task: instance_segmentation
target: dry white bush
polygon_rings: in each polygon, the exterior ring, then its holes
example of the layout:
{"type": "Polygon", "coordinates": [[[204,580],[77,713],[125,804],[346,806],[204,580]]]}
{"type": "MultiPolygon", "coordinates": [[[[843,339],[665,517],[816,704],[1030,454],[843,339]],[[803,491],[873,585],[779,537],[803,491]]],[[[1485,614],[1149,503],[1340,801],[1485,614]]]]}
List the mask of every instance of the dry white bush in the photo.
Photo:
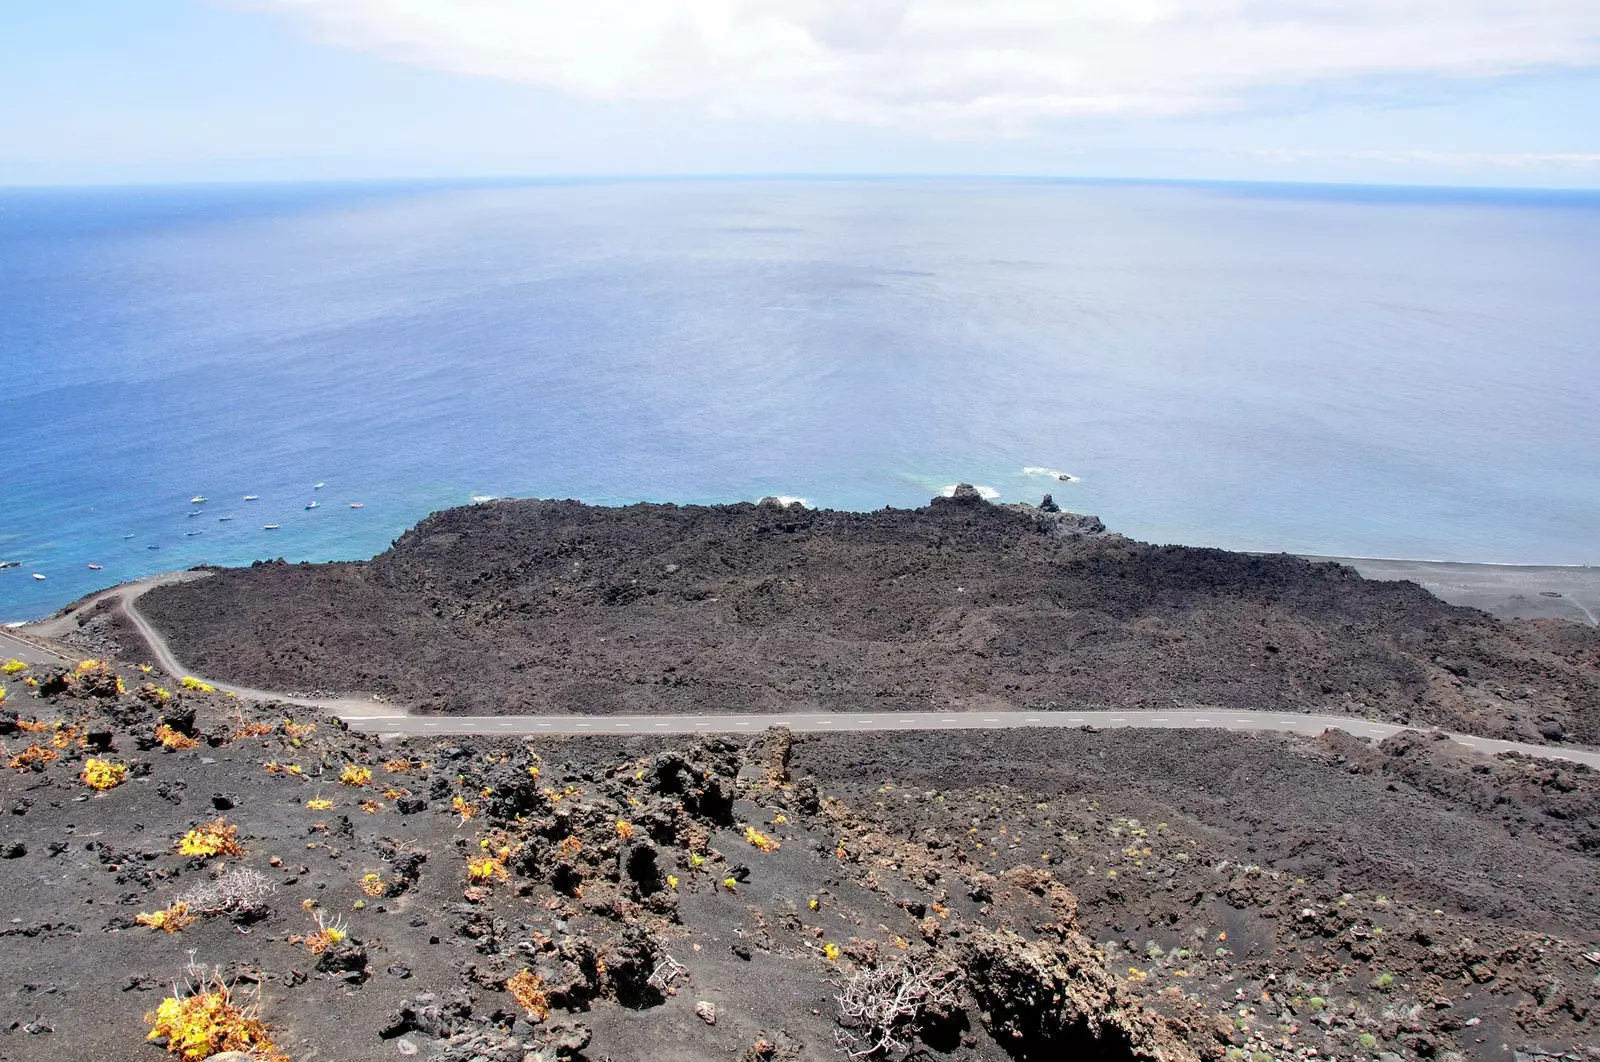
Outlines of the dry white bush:
{"type": "Polygon", "coordinates": [[[839,1047],[852,1059],[876,1058],[907,1050],[909,1045],[901,1039],[905,1032],[926,1007],[953,1003],[958,989],[959,975],[954,969],[936,970],[909,961],[855,971],[846,981],[834,983],[842,990],[836,997],[839,1009],[839,1047]]]}
{"type": "Polygon", "coordinates": [[[223,872],[213,879],[196,885],[181,898],[192,912],[209,916],[223,914],[255,912],[264,907],[266,898],[275,892],[275,887],[261,872],[247,868],[233,868],[223,872]]]}

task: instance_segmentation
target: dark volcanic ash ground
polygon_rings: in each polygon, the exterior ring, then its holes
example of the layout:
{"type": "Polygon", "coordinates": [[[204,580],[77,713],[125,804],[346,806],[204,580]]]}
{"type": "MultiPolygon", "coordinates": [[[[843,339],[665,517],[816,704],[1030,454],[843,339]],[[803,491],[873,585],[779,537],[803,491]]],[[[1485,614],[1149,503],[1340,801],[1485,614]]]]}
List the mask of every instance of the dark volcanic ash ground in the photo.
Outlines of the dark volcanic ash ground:
{"type": "Polygon", "coordinates": [[[1503,1059],[1599,1049],[1600,775],[1511,755],[1489,760],[1411,732],[1377,746],[1356,738],[1123,732],[895,734],[731,742],[375,740],[265,706],[159,684],[136,668],[88,666],[73,673],[27,668],[5,676],[0,739],[0,1057],[9,1061],[162,1059],[166,1039],[146,1043],[148,1014],[204,976],[258,1009],[278,1052],[301,1062],[416,1057],[444,1062],[839,1059],[853,1032],[836,998],[856,976],[928,974],[944,991],[891,1030],[912,1058],[992,1061],[1066,1058],[1275,1062],[1300,1058],[1503,1059]],[[186,832],[221,820],[239,850],[210,857],[180,851],[186,832]],[[118,784],[97,793],[85,780],[91,759],[123,767],[118,784]],[[143,923],[182,904],[189,920],[172,931],[143,923]],[[328,925],[344,935],[318,951],[314,939],[328,925]]]}

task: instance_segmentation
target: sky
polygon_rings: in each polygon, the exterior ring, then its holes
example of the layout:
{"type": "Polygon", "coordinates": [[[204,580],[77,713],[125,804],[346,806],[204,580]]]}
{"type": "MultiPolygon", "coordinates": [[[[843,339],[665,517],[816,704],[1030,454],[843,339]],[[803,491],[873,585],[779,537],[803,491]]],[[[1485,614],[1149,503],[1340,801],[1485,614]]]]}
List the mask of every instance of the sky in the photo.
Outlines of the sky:
{"type": "Polygon", "coordinates": [[[1600,188],[1600,0],[70,0],[7,0],[0,4],[0,185],[599,175],[754,174],[985,174],[1531,187],[1600,188]]]}

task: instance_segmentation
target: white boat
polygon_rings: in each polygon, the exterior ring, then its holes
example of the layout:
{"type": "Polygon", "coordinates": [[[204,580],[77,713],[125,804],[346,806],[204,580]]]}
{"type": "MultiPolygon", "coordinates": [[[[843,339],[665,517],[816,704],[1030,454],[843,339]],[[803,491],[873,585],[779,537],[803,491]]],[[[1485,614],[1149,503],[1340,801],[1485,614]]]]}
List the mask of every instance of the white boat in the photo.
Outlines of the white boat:
{"type": "Polygon", "coordinates": [[[202,504],[208,500],[202,495],[198,495],[191,498],[191,504],[202,504]]]}
{"type": "Polygon", "coordinates": [[[322,489],[325,485],[325,483],[319,482],[315,484],[313,489],[322,489]]]}
{"type": "Polygon", "coordinates": [[[0,561],[0,570],[17,567],[20,567],[20,562],[14,561],[0,561]]]}
{"type": "Polygon", "coordinates": [[[102,570],[102,566],[98,564],[91,563],[87,565],[88,569],[97,571],[102,570]]]}
{"type": "Polygon", "coordinates": [[[259,500],[259,495],[255,495],[245,495],[242,500],[248,501],[252,501],[259,500]]]}
{"type": "Polygon", "coordinates": [[[272,530],[277,529],[281,526],[278,524],[266,524],[268,525],[263,525],[263,529],[268,530],[272,530]]]}
{"type": "Polygon", "coordinates": [[[320,504],[316,501],[312,501],[312,502],[306,505],[305,509],[309,510],[317,508],[320,504]]]}
{"type": "Polygon", "coordinates": [[[187,516],[192,517],[202,515],[202,510],[196,510],[188,513],[187,516]]]}
{"type": "Polygon", "coordinates": [[[126,534],[122,536],[124,540],[132,539],[136,536],[132,534],[126,534]]]}
{"type": "Polygon", "coordinates": [[[355,509],[360,509],[364,507],[364,503],[356,502],[354,503],[350,503],[350,508],[355,509]]]}
{"type": "Polygon", "coordinates": [[[228,515],[218,517],[219,522],[223,522],[230,521],[234,518],[230,515],[228,515]]]}
{"type": "Polygon", "coordinates": [[[32,577],[37,580],[43,581],[47,578],[43,575],[38,573],[34,573],[32,577]]]}
{"type": "Polygon", "coordinates": [[[197,530],[184,533],[185,537],[191,537],[203,534],[204,532],[201,530],[197,530]]]}

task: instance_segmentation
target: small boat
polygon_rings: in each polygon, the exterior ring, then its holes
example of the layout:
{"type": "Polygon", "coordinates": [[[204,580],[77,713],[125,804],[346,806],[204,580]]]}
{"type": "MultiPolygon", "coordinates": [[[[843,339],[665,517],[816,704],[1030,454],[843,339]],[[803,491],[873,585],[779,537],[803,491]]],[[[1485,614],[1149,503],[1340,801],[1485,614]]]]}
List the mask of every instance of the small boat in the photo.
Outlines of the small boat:
{"type": "Polygon", "coordinates": [[[0,570],[17,567],[20,567],[20,562],[14,561],[0,561],[0,570]]]}
{"type": "Polygon", "coordinates": [[[306,505],[304,509],[310,510],[319,507],[319,503],[317,501],[313,501],[306,505]]]}
{"type": "Polygon", "coordinates": [[[122,536],[124,540],[132,539],[136,536],[132,534],[126,534],[122,536]]]}
{"type": "Polygon", "coordinates": [[[263,526],[263,530],[272,530],[277,529],[282,525],[276,524],[268,524],[263,526]]]}
{"type": "Polygon", "coordinates": [[[149,550],[157,550],[161,548],[158,544],[150,544],[145,547],[149,550]]]}
{"type": "Polygon", "coordinates": [[[234,518],[230,515],[228,515],[218,517],[219,522],[223,522],[230,521],[234,518]]]}
{"type": "Polygon", "coordinates": [[[197,516],[202,515],[202,511],[198,510],[187,513],[188,517],[193,517],[197,516]]]}
{"type": "Polygon", "coordinates": [[[47,577],[38,573],[34,573],[32,577],[36,580],[44,581],[47,577]]]}
{"type": "Polygon", "coordinates": [[[191,498],[191,504],[202,504],[208,500],[202,495],[198,495],[191,498]]]}
{"type": "Polygon", "coordinates": [[[91,563],[87,565],[88,569],[97,571],[102,570],[102,566],[98,564],[91,563]]]}
{"type": "Polygon", "coordinates": [[[184,533],[185,537],[191,537],[203,534],[203,530],[196,530],[184,533]]]}
{"type": "Polygon", "coordinates": [[[319,482],[315,484],[313,489],[322,489],[326,484],[319,482]]]}
{"type": "Polygon", "coordinates": [[[350,503],[349,507],[353,509],[360,509],[364,507],[364,503],[356,502],[354,503],[350,503]]]}
{"type": "Polygon", "coordinates": [[[255,495],[245,495],[242,500],[248,501],[252,501],[259,500],[260,495],[255,495]]]}

